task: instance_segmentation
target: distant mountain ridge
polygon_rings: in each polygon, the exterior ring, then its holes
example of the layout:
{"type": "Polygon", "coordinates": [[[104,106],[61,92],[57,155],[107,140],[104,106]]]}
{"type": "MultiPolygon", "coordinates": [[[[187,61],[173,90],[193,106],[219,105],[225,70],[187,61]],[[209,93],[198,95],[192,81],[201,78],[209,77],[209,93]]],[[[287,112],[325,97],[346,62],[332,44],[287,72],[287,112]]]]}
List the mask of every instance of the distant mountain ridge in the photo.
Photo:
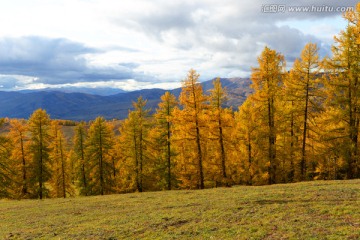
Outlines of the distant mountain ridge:
{"type": "MultiPolygon", "coordinates": [[[[103,116],[107,119],[123,119],[127,117],[129,109],[132,109],[132,102],[136,100],[140,95],[148,101],[147,107],[154,110],[160,101],[160,98],[167,90],[159,89],[145,89],[131,92],[122,92],[109,96],[105,96],[83,93],[69,93],[61,91],[41,91],[19,92],[0,92],[0,117],[19,118],[29,118],[33,111],[39,108],[45,109],[52,119],[83,120],[87,121],[94,119],[99,116],[103,116]]],[[[250,80],[247,78],[221,78],[222,86],[227,88],[229,97],[228,105],[237,108],[246,98],[251,92],[250,87],[250,80]]],[[[212,80],[201,83],[206,94],[212,87],[212,80]]],[[[181,92],[181,88],[170,90],[177,97],[181,92]]]]}
{"type": "Polygon", "coordinates": [[[39,90],[22,90],[18,92],[25,93],[29,93],[42,91],[40,92],[55,92],[74,93],[81,93],[95,95],[105,96],[109,96],[121,93],[126,93],[129,91],[125,91],[120,89],[112,88],[95,88],[77,87],[63,87],[59,88],[47,88],[39,90]]]}

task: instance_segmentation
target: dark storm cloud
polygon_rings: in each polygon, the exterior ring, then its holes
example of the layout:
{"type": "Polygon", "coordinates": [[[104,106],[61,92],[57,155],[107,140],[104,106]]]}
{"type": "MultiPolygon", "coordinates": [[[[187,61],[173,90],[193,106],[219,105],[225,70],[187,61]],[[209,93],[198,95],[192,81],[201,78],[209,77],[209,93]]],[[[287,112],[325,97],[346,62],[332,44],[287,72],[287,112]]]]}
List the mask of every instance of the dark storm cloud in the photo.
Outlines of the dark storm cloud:
{"type": "Polygon", "coordinates": [[[133,73],[132,69],[134,65],[120,66],[112,68],[110,67],[97,67],[89,65],[85,57],[88,54],[94,54],[101,53],[98,49],[90,48],[80,43],[73,42],[66,39],[53,39],[38,37],[24,37],[20,38],[6,38],[0,39],[0,74],[9,75],[16,75],[31,76],[36,78],[35,83],[56,84],[60,84],[80,82],[87,82],[104,81],[118,79],[128,79],[133,77],[133,73]]]}

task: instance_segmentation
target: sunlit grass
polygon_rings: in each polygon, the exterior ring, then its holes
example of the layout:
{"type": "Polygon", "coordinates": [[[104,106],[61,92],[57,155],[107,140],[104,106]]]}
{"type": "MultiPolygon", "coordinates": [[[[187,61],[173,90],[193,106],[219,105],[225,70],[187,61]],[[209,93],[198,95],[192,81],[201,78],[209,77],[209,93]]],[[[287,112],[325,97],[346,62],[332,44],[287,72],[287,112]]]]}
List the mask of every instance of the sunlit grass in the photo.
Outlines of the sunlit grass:
{"type": "Polygon", "coordinates": [[[141,238],[150,239],[360,239],[360,179],[350,181],[321,181],[291,184],[254,187],[241,186],[235,187],[188,191],[175,191],[140,193],[117,195],[72,198],[66,199],[28,200],[15,201],[5,200],[0,201],[0,239],[137,239],[141,238]]]}

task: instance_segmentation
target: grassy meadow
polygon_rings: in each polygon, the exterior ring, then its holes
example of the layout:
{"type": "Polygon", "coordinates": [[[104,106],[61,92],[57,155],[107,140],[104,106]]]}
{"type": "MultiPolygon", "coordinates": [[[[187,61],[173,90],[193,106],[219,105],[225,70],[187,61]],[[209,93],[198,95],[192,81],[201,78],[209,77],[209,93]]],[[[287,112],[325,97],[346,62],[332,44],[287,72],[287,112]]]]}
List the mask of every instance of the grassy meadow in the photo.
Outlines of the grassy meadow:
{"type": "Polygon", "coordinates": [[[342,181],[321,181],[265,186],[237,186],[230,188],[225,188],[138,193],[116,195],[70,198],[64,199],[28,200],[0,200],[0,239],[182,239],[360,239],[360,180],[346,180],[342,181]]]}

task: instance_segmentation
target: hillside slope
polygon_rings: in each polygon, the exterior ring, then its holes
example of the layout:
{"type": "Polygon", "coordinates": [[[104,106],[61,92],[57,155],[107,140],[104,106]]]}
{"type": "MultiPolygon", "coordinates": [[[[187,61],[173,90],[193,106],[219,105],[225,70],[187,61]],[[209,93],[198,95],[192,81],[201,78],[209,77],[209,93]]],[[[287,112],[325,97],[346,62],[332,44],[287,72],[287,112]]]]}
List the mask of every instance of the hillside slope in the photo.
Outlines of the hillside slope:
{"type": "MultiPolygon", "coordinates": [[[[81,93],[51,92],[53,91],[27,92],[0,92],[0,117],[19,118],[28,118],[34,110],[41,108],[45,109],[50,115],[54,119],[83,120],[90,120],[94,119],[98,116],[103,116],[107,119],[122,119],[127,118],[128,110],[132,108],[132,102],[136,100],[140,95],[149,101],[147,107],[155,109],[160,100],[161,95],[166,91],[162,89],[145,89],[142,90],[117,94],[109,96],[104,96],[81,93]]],[[[234,79],[222,79],[223,86],[227,87],[229,92],[229,98],[228,105],[232,106],[236,109],[246,98],[249,93],[250,79],[232,78],[234,79]]],[[[202,82],[205,92],[212,88],[212,81],[202,82]]],[[[182,89],[175,89],[170,91],[178,96],[182,89]]]]}
{"type": "Polygon", "coordinates": [[[355,239],[360,239],[360,180],[345,180],[343,181],[320,181],[255,187],[243,186],[190,191],[186,190],[142,193],[63,199],[33,200],[24,200],[18,201],[0,200],[0,239],[7,239],[355,239]]]}

